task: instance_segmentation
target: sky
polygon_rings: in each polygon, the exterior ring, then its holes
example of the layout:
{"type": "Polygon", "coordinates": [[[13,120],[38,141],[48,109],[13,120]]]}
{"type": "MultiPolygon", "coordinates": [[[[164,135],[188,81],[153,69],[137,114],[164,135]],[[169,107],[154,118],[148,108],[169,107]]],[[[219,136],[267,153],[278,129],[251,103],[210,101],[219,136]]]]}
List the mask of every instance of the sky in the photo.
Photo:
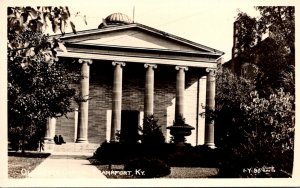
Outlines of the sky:
{"type": "MultiPolygon", "coordinates": [[[[26,6],[31,5],[50,6],[68,6],[73,16],[72,20],[75,24],[77,30],[96,29],[103,19],[113,13],[119,12],[127,15],[133,19],[133,8],[134,10],[134,21],[195,42],[224,52],[223,58],[225,62],[231,59],[231,51],[233,43],[233,23],[239,11],[245,12],[249,15],[255,17],[259,16],[259,12],[255,10],[254,6],[295,5],[296,3],[292,0],[253,0],[249,1],[237,0],[152,0],[54,0],[48,1],[30,0],[26,1],[22,0],[3,0],[7,6],[26,6]],[[84,14],[86,16],[88,25],[85,25],[83,18],[84,14]],[[78,11],[79,13],[77,17],[74,16],[78,11]]],[[[72,32],[70,26],[66,31],[72,32]]]]}
{"type": "Polygon", "coordinates": [[[102,20],[112,13],[120,12],[127,15],[132,19],[134,11],[134,21],[181,37],[206,46],[225,52],[223,57],[225,62],[231,58],[231,50],[233,43],[233,23],[238,12],[239,11],[246,12],[250,15],[255,17],[259,15],[252,4],[228,3],[224,4],[217,1],[200,1],[190,0],[184,1],[180,0],[155,2],[157,1],[144,1],[125,0],[121,1],[101,1],[85,3],[82,0],[79,4],[73,3],[69,5],[71,13],[73,17],[72,19],[75,23],[77,30],[94,29],[98,27],[102,20]],[[84,14],[86,17],[87,25],[84,24],[83,18],[84,14]],[[78,12],[79,12],[78,16],[73,16],[78,12]]]}

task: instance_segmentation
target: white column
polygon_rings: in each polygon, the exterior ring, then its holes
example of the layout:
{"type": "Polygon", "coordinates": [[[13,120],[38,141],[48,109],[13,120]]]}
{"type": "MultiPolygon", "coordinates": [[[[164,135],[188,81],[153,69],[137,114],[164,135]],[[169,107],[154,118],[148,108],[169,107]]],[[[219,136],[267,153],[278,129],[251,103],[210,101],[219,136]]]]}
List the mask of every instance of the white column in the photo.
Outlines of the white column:
{"type": "Polygon", "coordinates": [[[117,131],[121,131],[121,123],[122,97],[122,73],[122,66],[126,66],[124,62],[112,62],[112,64],[114,67],[113,89],[112,98],[112,115],[111,134],[110,141],[116,141],[116,133],[117,131]]]}
{"type": "Polygon", "coordinates": [[[189,67],[177,66],[174,68],[177,70],[176,85],[176,94],[175,111],[175,122],[180,116],[184,117],[184,100],[185,82],[185,71],[187,71],[189,67]]]}
{"type": "Polygon", "coordinates": [[[54,143],[53,139],[54,139],[55,134],[56,122],[56,118],[50,118],[50,116],[47,120],[46,133],[44,139],[46,142],[50,143],[54,143]]]}
{"type": "Polygon", "coordinates": [[[144,104],[144,118],[148,116],[153,115],[154,111],[154,68],[157,68],[157,65],[151,64],[144,64],[145,69],[146,67],[145,82],[145,87],[144,104]]]}
{"type": "MultiPolygon", "coordinates": [[[[215,110],[215,90],[216,86],[215,81],[215,76],[216,70],[214,69],[207,68],[206,70],[208,73],[207,77],[206,96],[206,105],[209,110],[215,110]]],[[[205,145],[212,148],[215,148],[214,137],[214,120],[212,119],[208,119],[206,116],[205,123],[205,145]]]]}
{"type": "Polygon", "coordinates": [[[78,109],[77,107],[74,111],[74,142],[76,142],[77,137],[78,123],[78,109]]]}
{"type": "Polygon", "coordinates": [[[82,65],[81,70],[81,76],[82,76],[80,84],[81,88],[81,98],[79,110],[79,119],[77,132],[77,136],[76,143],[87,143],[88,141],[88,109],[89,89],[89,80],[90,68],[90,64],[92,64],[92,60],[80,59],[79,58],[79,63],[83,64],[82,65]]]}

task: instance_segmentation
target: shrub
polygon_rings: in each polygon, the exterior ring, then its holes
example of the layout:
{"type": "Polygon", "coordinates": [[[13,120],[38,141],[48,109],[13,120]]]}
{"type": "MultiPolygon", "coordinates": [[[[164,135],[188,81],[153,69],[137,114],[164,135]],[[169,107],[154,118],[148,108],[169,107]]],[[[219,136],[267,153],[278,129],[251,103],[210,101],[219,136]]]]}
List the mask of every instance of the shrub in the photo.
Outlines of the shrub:
{"type": "Polygon", "coordinates": [[[170,174],[171,172],[170,167],[163,161],[159,159],[151,158],[138,158],[140,159],[135,159],[130,161],[125,165],[124,170],[128,171],[132,171],[133,175],[138,178],[153,178],[162,177],[170,174]],[[135,173],[137,172],[142,172],[140,173],[135,173]]]}
{"type": "Polygon", "coordinates": [[[99,148],[95,151],[94,156],[100,163],[105,164],[122,164],[127,162],[137,157],[142,156],[143,153],[141,144],[136,143],[134,144],[130,143],[113,142],[109,143],[107,142],[103,142],[99,148]]]}
{"type": "Polygon", "coordinates": [[[280,89],[274,94],[270,95],[269,99],[259,98],[257,92],[251,92],[249,96],[250,102],[241,103],[240,108],[241,118],[237,120],[237,124],[232,130],[228,131],[228,136],[223,143],[223,155],[225,156],[221,166],[221,175],[232,177],[287,177],[291,176],[293,163],[294,137],[294,112],[293,107],[294,97],[280,89]],[[262,169],[265,167],[270,167],[274,168],[275,172],[271,173],[260,172],[255,174],[254,169],[262,169]],[[252,169],[252,172],[247,171],[246,169],[252,169]]]}
{"type": "Polygon", "coordinates": [[[155,145],[139,143],[131,143],[113,142],[109,143],[107,142],[103,142],[100,147],[96,150],[94,154],[94,158],[98,160],[100,163],[105,164],[123,164],[128,162],[136,158],[143,158],[141,157],[153,158],[166,159],[169,153],[171,153],[174,149],[171,144],[168,144],[164,143],[159,145],[155,145]]]}
{"type": "Polygon", "coordinates": [[[145,117],[145,119],[143,120],[142,139],[142,143],[148,145],[157,145],[165,143],[165,139],[161,130],[161,127],[157,124],[158,120],[156,119],[155,119],[154,115],[152,115],[145,117]]]}

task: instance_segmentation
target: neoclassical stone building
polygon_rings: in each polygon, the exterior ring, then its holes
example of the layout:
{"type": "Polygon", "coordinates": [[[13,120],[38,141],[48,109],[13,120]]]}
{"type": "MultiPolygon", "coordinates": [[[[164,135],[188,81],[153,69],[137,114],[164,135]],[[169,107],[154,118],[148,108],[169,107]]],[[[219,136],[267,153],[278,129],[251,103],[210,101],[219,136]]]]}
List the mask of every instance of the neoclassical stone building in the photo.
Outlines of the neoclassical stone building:
{"type": "Polygon", "coordinates": [[[97,29],[81,31],[76,34],[67,34],[61,38],[65,43],[68,52],[59,51],[58,56],[80,64],[83,77],[77,86],[83,99],[90,99],[81,102],[77,107],[78,111],[69,114],[67,118],[49,119],[46,139],[52,139],[55,134],[63,136],[66,142],[87,143],[101,143],[106,140],[111,141],[116,139],[115,134],[118,130],[128,134],[130,138],[135,139],[138,131],[138,126],[142,126],[143,118],[147,115],[154,114],[166,138],[166,142],[170,140],[170,134],[166,127],[171,126],[176,116],[182,114],[188,124],[194,127],[191,136],[187,137],[187,141],[193,145],[205,144],[214,148],[214,122],[205,121],[205,117],[200,115],[204,110],[204,105],[214,108],[215,86],[214,72],[223,52],[141,24],[135,23],[126,15],[119,13],[114,13],[105,18],[97,29]]]}

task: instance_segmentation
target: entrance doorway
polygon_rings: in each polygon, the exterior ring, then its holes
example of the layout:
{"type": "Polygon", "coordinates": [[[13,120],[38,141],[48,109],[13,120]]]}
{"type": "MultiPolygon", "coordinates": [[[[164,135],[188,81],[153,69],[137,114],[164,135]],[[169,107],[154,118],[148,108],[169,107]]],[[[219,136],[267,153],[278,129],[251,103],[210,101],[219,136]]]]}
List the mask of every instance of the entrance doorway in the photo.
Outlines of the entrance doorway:
{"type": "Polygon", "coordinates": [[[128,143],[136,143],[138,140],[138,135],[139,117],[139,111],[122,110],[121,119],[121,136],[120,141],[128,143]]]}

